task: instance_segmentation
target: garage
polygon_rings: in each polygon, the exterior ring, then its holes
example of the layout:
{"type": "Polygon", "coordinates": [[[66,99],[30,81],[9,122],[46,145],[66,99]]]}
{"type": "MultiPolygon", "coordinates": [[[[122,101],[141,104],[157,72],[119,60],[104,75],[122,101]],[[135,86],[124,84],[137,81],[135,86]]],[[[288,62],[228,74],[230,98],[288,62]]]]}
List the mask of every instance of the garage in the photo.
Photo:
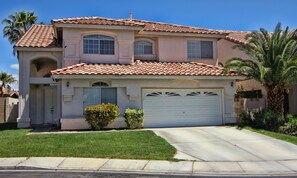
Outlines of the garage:
{"type": "Polygon", "coordinates": [[[144,120],[144,127],[165,127],[188,126],[213,125],[222,125],[222,93],[220,89],[143,89],[143,98],[144,120]]]}

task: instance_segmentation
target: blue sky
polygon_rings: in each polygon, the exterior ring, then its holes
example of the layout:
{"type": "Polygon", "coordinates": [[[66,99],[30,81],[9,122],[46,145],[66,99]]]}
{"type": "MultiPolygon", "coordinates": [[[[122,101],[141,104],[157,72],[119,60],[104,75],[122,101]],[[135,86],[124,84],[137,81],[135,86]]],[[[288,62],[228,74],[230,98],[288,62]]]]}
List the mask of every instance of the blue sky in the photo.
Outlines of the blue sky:
{"type": "MultiPolygon", "coordinates": [[[[128,18],[131,10],[133,13],[133,18],[179,24],[200,27],[215,29],[244,30],[242,31],[252,30],[256,30],[262,27],[272,31],[278,21],[282,22],[283,26],[288,26],[291,28],[297,28],[297,0],[284,0],[280,1],[274,0],[9,0],[1,1],[0,8],[0,20],[2,20],[14,12],[22,10],[29,11],[33,11],[39,16],[39,20],[49,24],[51,19],[71,17],[88,16],[98,16],[114,18],[128,18]]],[[[0,71],[8,72],[16,76],[18,75],[18,62],[16,57],[12,53],[12,47],[6,38],[3,38],[1,33],[0,38],[0,71]]],[[[15,84],[13,88],[17,89],[19,85],[15,84]]],[[[0,25],[1,32],[4,26],[0,25]]]]}

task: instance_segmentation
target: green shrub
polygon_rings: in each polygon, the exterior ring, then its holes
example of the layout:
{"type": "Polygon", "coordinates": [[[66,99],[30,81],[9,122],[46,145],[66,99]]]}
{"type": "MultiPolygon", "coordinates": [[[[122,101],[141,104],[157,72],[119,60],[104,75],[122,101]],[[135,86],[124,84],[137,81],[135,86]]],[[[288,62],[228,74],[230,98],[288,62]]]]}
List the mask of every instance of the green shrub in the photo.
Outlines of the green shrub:
{"type": "Polygon", "coordinates": [[[284,120],[282,118],[279,113],[273,111],[267,110],[262,110],[258,112],[255,112],[253,116],[254,116],[254,127],[259,128],[265,129],[267,130],[278,131],[279,128],[284,124],[284,120]]]}
{"type": "Polygon", "coordinates": [[[104,104],[92,105],[88,106],[85,108],[85,112],[86,120],[90,126],[92,130],[99,130],[105,127],[109,124],[113,122],[119,115],[119,108],[117,105],[111,104],[110,103],[106,104],[102,103],[104,104]]]}
{"type": "Polygon", "coordinates": [[[286,124],[280,128],[280,132],[291,135],[297,135],[297,117],[291,116],[293,115],[288,114],[285,118],[286,122],[286,124]]]}
{"type": "Polygon", "coordinates": [[[252,120],[250,114],[252,113],[248,112],[242,112],[239,116],[239,123],[237,123],[241,126],[252,126],[252,120]]]}
{"type": "Polygon", "coordinates": [[[125,117],[125,121],[127,125],[128,128],[133,129],[138,129],[143,127],[144,117],[144,113],[142,109],[133,109],[127,108],[129,109],[126,109],[124,116],[125,117]]]}
{"type": "Polygon", "coordinates": [[[280,114],[279,114],[276,112],[268,110],[260,110],[262,111],[252,112],[247,112],[241,113],[239,118],[242,124],[257,128],[269,130],[273,131],[277,131],[279,130],[280,126],[284,125],[284,119],[281,118],[280,114]]]}

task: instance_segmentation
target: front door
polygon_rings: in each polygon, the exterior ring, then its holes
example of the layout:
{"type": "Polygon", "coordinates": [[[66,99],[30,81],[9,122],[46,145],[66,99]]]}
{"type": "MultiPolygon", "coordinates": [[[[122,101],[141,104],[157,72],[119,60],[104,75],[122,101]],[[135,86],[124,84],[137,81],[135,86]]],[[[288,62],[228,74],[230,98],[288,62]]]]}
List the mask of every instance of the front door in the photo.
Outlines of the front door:
{"type": "Polygon", "coordinates": [[[56,114],[56,87],[49,86],[44,88],[44,124],[53,124],[56,114]]]}

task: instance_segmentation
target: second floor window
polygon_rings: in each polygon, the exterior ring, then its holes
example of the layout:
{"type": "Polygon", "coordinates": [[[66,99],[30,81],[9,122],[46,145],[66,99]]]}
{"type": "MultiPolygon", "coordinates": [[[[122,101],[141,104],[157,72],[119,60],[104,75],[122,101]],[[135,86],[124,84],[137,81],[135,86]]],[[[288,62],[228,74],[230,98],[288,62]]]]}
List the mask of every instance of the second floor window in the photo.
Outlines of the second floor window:
{"type": "Polygon", "coordinates": [[[115,45],[114,38],[109,36],[103,35],[88,35],[83,37],[83,50],[84,54],[95,54],[110,55],[114,55],[115,47],[115,45]]]}
{"type": "Polygon", "coordinates": [[[153,54],[153,50],[152,43],[148,41],[140,40],[141,41],[136,41],[134,45],[134,54],[139,55],[146,55],[153,54]]]}
{"type": "Polygon", "coordinates": [[[204,41],[194,40],[190,40],[187,42],[187,46],[188,58],[191,59],[213,59],[213,42],[211,41],[204,41]]]}

